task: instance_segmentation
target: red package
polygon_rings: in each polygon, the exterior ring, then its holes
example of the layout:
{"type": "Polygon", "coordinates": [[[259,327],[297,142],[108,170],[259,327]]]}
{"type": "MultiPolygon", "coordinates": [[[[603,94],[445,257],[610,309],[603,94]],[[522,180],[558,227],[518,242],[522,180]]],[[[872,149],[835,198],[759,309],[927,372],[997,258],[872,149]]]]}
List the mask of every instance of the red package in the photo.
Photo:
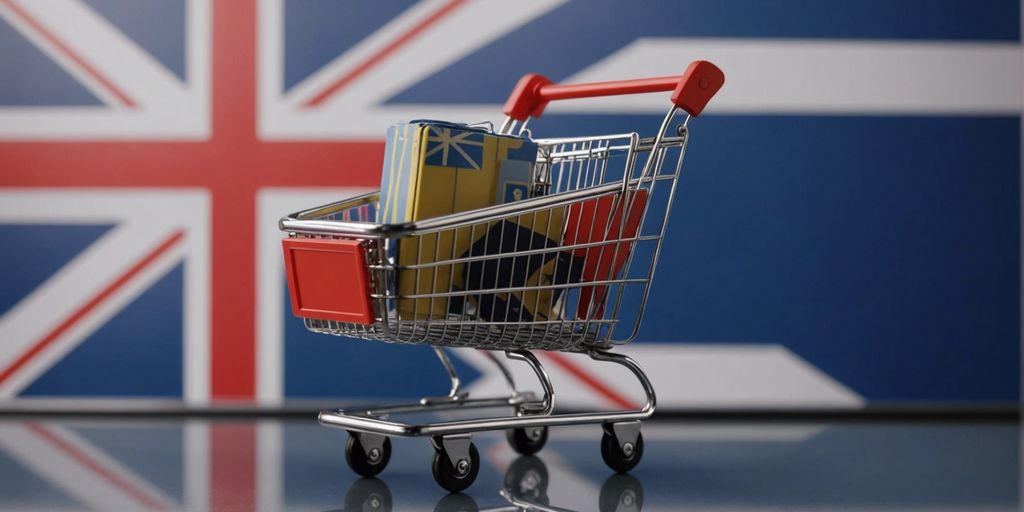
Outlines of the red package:
{"type": "MultiPolygon", "coordinates": [[[[648,192],[644,189],[603,197],[571,206],[569,212],[564,245],[569,246],[579,244],[631,239],[637,236],[642,215],[646,206],[648,192]]],[[[634,241],[626,241],[583,248],[572,249],[574,259],[583,258],[581,282],[611,280],[617,277],[631,252],[634,241]]],[[[588,310],[593,306],[591,318],[599,318],[603,316],[606,285],[582,287],[576,318],[587,318],[588,310]]]]}

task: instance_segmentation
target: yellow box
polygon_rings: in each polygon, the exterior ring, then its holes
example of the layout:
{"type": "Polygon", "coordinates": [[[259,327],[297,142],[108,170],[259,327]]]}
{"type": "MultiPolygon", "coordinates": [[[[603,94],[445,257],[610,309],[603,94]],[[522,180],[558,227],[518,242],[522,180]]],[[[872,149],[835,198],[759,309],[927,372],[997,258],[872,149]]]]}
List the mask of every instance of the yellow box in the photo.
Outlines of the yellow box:
{"type": "MultiPolygon", "coordinates": [[[[383,223],[396,224],[426,219],[490,206],[505,198],[525,198],[522,192],[529,183],[537,151],[536,145],[528,139],[494,134],[482,129],[434,121],[415,121],[388,129],[381,192],[381,219],[383,223]]],[[[449,261],[463,254],[473,243],[471,229],[445,232],[402,239],[397,249],[398,296],[428,295],[450,291],[461,285],[461,271],[456,264],[429,265],[435,262],[449,261]],[[427,265],[419,268],[408,268],[414,265],[427,265]]],[[[415,299],[398,299],[397,310],[400,319],[444,318],[451,309],[446,298],[430,297],[415,299]]]]}

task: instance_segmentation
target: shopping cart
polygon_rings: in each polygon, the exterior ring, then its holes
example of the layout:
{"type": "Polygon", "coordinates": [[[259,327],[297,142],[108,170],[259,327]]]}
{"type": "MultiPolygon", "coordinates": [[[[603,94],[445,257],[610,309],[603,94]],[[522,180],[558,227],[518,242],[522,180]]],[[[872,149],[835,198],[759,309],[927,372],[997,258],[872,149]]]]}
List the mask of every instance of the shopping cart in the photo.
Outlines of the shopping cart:
{"type": "Polygon", "coordinates": [[[524,455],[538,452],[546,442],[548,426],[603,423],[602,459],[620,474],[635,467],[644,453],[640,422],[655,410],[655,391],[638,363],[609,349],[634,339],[639,329],[666,228],[689,135],[688,125],[724,83],[724,74],[710,62],[696,61],[680,76],[557,86],[538,74],[521,78],[503,110],[508,117],[496,132],[533,137],[526,125],[553,100],[672,91],[670,107],[655,135],[643,138],[636,132],[602,136],[534,139],[539,148],[528,199],[407,223],[384,223],[377,192],[295,213],[280,220],[280,228],[290,235],[283,242],[293,309],[313,332],[399,343],[432,345],[452,382],[447,396],[424,398],[413,404],[321,411],[319,423],[349,431],[345,460],[356,473],[370,477],[385,469],[391,454],[390,436],[429,436],[435,449],[432,468],[436,482],[453,493],[466,488],[476,479],[480,461],[470,433],[504,429],[513,448],[524,455]],[[532,350],[584,353],[594,360],[622,365],[638,379],[647,398],[642,407],[630,410],[556,414],[552,382],[532,350]],[[471,398],[461,389],[459,378],[444,348],[480,348],[502,371],[511,392],[499,397],[471,398]],[[416,423],[395,420],[396,414],[476,408],[510,407],[510,415],[416,423]],[[527,363],[539,381],[544,395],[519,391],[504,363],[490,351],[503,351],[506,358],[527,363]],[[676,125],[681,109],[687,115],[676,125]]]}

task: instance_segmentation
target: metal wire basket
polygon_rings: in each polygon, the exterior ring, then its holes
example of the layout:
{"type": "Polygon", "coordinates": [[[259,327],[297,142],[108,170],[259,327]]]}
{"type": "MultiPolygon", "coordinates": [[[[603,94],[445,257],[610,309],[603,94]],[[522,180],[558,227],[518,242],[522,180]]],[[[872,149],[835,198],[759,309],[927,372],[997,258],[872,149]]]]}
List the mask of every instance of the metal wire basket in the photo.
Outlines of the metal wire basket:
{"type": "Polygon", "coordinates": [[[379,192],[298,213],[281,225],[296,237],[361,237],[374,319],[369,325],[306,317],[306,327],[315,332],[385,341],[500,350],[554,350],[578,352],[632,340],[636,335],[660,250],[686,144],[686,128],[679,124],[676,136],[642,139],[636,134],[539,140],[540,153],[534,186],[546,190],[541,197],[404,225],[378,224],[379,192]],[[401,294],[397,285],[402,280],[417,282],[420,293],[401,294]],[[620,318],[626,296],[639,299],[639,307],[632,309],[628,318],[620,318]],[[455,246],[469,240],[476,241],[469,252],[455,256],[455,246]],[[564,231],[571,235],[565,243],[539,234],[564,231]],[[595,270],[582,281],[584,263],[595,270]],[[548,266],[538,277],[537,267],[548,266]],[[312,230],[310,221],[319,222],[312,230]]]}

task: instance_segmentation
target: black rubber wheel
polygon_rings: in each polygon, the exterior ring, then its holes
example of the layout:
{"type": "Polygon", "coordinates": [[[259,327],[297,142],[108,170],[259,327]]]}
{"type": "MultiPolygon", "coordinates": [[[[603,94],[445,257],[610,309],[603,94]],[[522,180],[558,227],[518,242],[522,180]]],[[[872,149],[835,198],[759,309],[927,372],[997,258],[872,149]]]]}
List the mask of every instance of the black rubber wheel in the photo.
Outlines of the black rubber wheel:
{"type": "Polygon", "coordinates": [[[599,496],[599,508],[600,512],[611,511],[624,512],[642,510],[643,502],[643,489],[639,480],[634,476],[627,474],[617,474],[611,476],[602,484],[599,496]]]}
{"type": "Polygon", "coordinates": [[[542,460],[533,456],[522,456],[512,462],[505,474],[503,487],[512,497],[536,504],[547,505],[548,499],[546,492],[548,487],[549,480],[547,467],[542,460]]]}
{"type": "Polygon", "coordinates": [[[643,456],[643,441],[642,434],[638,434],[636,442],[632,452],[628,456],[624,453],[617,438],[606,431],[602,437],[601,446],[601,454],[603,459],[607,466],[618,473],[625,473],[635,468],[643,456]]]}
{"type": "Polygon", "coordinates": [[[465,490],[475,481],[480,468],[480,457],[477,449],[473,443],[470,443],[468,467],[460,474],[450,461],[448,453],[443,449],[435,449],[432,465],[432,472],[435,480],[441,487],[450,492],[455,493],[465,490]]]}
{"type": "Polygon", "coordinates": [[[368,453],[360,441],[356,434],[350,433],[346,446],[345,454],[347,463],[352,470],[359,475],[365,477],[372,477],[377,475],[384,470],[390,460],[391,452],[391,445],[390,438],[385,437],[379,454],[368,453]]]}
{"type": "Polygon", "coordinates": [[[473,498],[467,495],[461,494],[450,494],[446,495],[439,500],[435,506],[434,512],[479,512],[479,507],[473,498]]]}
{"type": "Polygon", "coordinates": [[[509,443],[514,450],[522,455],[532,455],[540,451],[546,443],[548,436],[548,427],[541,427],[539,428],[518,428],[507,430],[506,435],[509,443]],[[534,437],[529,434],[535,432],[534,437]]]}
{"type": "Polygon", "coordinates": [[[345,501],[345,511],[374,512],[391,512],[393,500],[389,487],[381,480],[374,478],[361,478],[353,483],[346,494],[345,501]]]}

